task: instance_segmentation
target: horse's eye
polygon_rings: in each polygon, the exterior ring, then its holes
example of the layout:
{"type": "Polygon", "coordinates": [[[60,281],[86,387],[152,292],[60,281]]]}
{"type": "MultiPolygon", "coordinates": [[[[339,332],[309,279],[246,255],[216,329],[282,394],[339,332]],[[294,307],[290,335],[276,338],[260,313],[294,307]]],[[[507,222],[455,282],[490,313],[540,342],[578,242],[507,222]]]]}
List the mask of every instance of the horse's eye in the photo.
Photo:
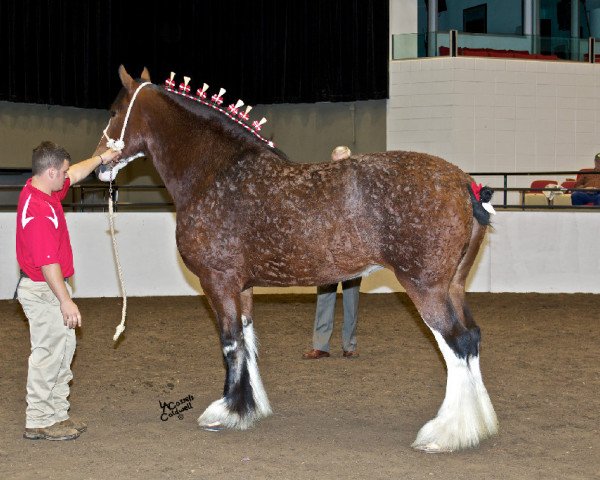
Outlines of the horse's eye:
{"type": "Polygon", "coordinates": [[[116,113],[114,110],[110,110],[110,116],[113,117],[117,114],[116,113]]]}

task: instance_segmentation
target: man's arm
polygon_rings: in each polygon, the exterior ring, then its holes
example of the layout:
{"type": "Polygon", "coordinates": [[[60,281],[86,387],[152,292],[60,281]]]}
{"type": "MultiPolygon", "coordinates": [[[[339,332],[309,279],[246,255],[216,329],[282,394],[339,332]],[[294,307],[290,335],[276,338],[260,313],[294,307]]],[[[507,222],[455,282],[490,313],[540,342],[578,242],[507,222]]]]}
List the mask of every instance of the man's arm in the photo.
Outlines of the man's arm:
{"type": "Polygon", "coordinates": [[[67,172],[71,183],[71,185],[75,184],[84,179],[101,164],[105,164],[114,161],[114,159],[120,155],[120,153],[109,149],[101,154],[79,162],[70,166],[67,172]]]}
{"type": "Polygon", "coordinates": [[[62,270],[58,263],[41,266],[42,273],[47,283],[59,301],[60,303],[60,307],[63,317],[64,324],[70,328],[74,328],[77,326],[81,326],[81,315],[77,306],[72,300],[66,287],[63,275],[62,270]]]}

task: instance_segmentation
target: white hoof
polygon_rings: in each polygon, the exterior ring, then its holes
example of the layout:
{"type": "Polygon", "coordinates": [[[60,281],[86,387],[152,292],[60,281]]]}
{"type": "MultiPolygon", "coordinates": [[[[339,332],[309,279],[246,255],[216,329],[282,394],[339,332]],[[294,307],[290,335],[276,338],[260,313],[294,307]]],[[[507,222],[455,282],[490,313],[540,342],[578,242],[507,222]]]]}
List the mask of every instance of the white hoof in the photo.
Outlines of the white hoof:
{"type": "Polygon", "coordinates": [[[228,406],[225,398],[221,398],[210,405],[198,419],[199,426],[210,431],[218,431],[224,428],[243,430],[250,428],[258,419],[266,415],[256,412],[249,412],[247,415],[241,416],[236,412],[232,412],[228,406]]]}
{"type": "Polygon", "coordinates": [[[212,432],[218,432],[224,429],[224,427],[221,423],[217,422],[213,423],[204,425],[200,425],[204,430],[212,432]]]}
{"type": "Polygon", "coordinates": [[[411,446],[417,450],[422,451],[425,453],[449,453],[453,451],[442,447],[434,442],[427,444],[417,444],[416,442],[411,446]]]}
{"type": "Polygon", "coordinates": [[[221,398],[210,405],[198,419],[199,426],[206,429],[214,429],[215,427],[237,429],[244,429],[250,426],[245,424],[237,413],[230,411],[224,398],[221,398]]]}

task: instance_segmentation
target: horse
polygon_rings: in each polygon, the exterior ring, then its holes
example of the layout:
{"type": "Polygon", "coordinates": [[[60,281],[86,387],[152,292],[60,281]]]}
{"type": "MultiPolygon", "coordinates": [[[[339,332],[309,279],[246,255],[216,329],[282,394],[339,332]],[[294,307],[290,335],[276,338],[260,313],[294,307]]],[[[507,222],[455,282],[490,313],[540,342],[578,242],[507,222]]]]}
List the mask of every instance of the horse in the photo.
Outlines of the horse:
{"type": "Polygon", "coordinates": [[[483,201],[491,199],[492,189],[477,190],[471,177],[443,159],[423,153],[395,151],[357,155],[337,162],[295,163],[252,129],[229,116],[214,103],[195,101],[193,96],[151,83],[146,67],[137,81],[121,66],[118,73],[123,86],[110,109],[111,117],[95,153],[103,152],[105,144],[122,151],[118,165],[98,168],[97,174],[105,181],[134,158],[144,156],[151,158],[176,206],[176,242],[183,262],[198,278],[218,324],[226,373],[222,396],[208,406],[197,421],[205,430],[246,429],[272,412],[259,372],[257,340],[254,330],[252,288],[256,286],[309,286],[331,284],[361,276],[381,267],[393,271],[436,340],[447,366],[447,385],[444,400],[436,416],[421,428],[412,447],[427,452],[446,452],[477,446],[480,441],[497,433],[498,421],[481,376],[479,357],[480,331],[465,301],[465,282],[491,219],[483,201]]]}

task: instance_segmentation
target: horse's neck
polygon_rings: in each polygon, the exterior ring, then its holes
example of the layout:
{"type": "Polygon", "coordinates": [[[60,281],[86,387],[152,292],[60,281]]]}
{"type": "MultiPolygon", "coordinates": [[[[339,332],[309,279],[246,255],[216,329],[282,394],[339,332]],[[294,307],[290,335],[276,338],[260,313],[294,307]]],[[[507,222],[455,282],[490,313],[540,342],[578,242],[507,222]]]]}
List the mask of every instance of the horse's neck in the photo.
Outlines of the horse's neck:
{"type": "Polygon", "coordinates": [[[216,173],[228,167],[234,160],[236,152],[245,146],[239,140],[217,131],[210,124],[210,119],[196,115],[175,102],[162,99],[153,106],[146,109],[146,121],[151,140],[146,142],[156,168],[178,208],[188,199],[192,197],[191,192],[202,187],[202,182],[210,182],[216,173]]]}

